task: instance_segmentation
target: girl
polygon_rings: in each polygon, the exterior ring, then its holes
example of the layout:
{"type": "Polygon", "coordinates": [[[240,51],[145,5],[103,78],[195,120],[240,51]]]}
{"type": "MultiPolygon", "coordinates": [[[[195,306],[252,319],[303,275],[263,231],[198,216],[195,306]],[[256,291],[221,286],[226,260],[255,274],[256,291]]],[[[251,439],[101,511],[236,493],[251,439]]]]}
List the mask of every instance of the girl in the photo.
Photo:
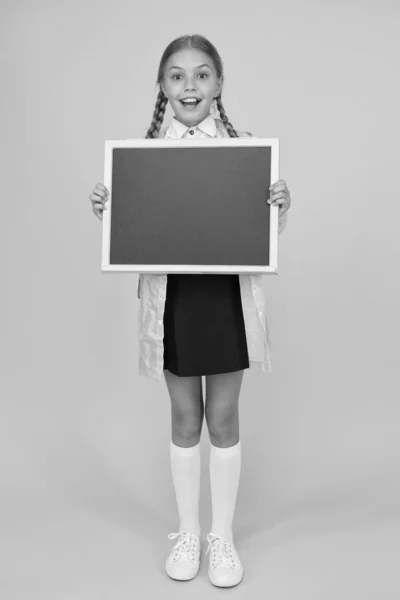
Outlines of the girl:
{"type": "MultiPolygon", "coordinates": [[[[213,521],[211,531],[207,536],[209,557],[208,577],[213,585],[223,587],[235,586],[243,579],[243,567],[233,542],[232,526],[241,467],[238,402],[244,370],[250,367],[270,371],[268,326],[265,316],[261,275],[189,274],[155,275],[139,274],[138,296],[141,300],[139,316],[139,374],[160,381],[163,372],[171,401],[172,438],[170,445],[170,460],[180,522],[179,532],[168,534],[170,539],[178,538],[165,563],[166,573],[173,579],[186,580],[196,577],[200,566],[199,492],[200,488],[200,439],[204,415],[207,423],[210,439],[210,477],[213,521]],[[204,406],[202,388],[202,375],[206,378],[206,401],[204,406]]],[[[226,115],[221,98],[224,77],[221,59],[215,47],[201,35],[178,37],[169,44],[162,55],[157,80],[160,87],[152,122],[145,138],[177,139],[195,137],[250,137],[250,133],[236,131],[226,115]],[[170,125],[161,129],[168,101],[175,114],[170,125]],[[214,119],[210,112],[215,99],[221,119],[214,119]]],[[[291,200],[285,181],[280,180],[271,187],[269,203],[279,207],[279,234],[285,227],[291,200]]],[[[94,212],[100,219],[110,192],[99,182],[90,197],[94,212]]]]}

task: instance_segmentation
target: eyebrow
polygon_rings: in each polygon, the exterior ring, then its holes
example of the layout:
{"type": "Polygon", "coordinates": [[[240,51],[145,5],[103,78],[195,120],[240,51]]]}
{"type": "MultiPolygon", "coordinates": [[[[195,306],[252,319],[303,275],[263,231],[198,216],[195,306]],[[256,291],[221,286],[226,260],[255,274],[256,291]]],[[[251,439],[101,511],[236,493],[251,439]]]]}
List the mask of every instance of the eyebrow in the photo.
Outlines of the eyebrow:
{"type": "MultiPolygon", "coordinates": [[[[197,67],[196,68],[198,69],[205,66],[210,68],[211,69],[210,65],[209,65],[205,63],[201,65],[200,65],[197,67]]],[[[171,66],[169,70],[173,69],[174,68],[178,69],[183,70],[183,68],[178,66],[171,66]]]]}

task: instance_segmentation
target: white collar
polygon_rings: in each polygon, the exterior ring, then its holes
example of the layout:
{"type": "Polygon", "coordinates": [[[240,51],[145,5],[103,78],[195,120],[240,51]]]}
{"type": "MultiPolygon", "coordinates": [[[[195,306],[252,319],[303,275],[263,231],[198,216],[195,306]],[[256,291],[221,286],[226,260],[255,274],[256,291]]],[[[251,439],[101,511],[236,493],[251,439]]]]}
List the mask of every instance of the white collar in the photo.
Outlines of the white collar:
{"type": "Polygon", "coordinates": [[[195,130],[197,128],[204,132],[212,137],[216,137],[217,129],[215,119],[209,114],[204,120],[197,125],[192,127],[188,127],[173,117],[170,125],[166,133],[165,137],[171,139],[178,138],[182,138],[187,131],[191,129],[195,130]]]}

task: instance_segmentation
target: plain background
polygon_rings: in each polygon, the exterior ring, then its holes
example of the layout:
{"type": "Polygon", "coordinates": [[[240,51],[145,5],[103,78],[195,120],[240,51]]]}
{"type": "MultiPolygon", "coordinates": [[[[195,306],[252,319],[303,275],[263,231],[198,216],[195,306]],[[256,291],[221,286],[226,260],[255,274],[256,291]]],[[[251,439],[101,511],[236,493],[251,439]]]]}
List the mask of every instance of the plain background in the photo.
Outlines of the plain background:
{"type": "MultiPolygon", "coordinates": [[[[225,64],[224,106],[232,125],[261,137],[280,137],[281,174],[293,196],[286,230],[280,236],[279,276],[264,277],[273,350],[272,373],[245,372],[240,399],[242,469],[234,525],[235,542],[245,569],[245,580],[230,592],[236,599],[252,593],[276,600],[398,599],[400,464],[399,421],[399,197],[397,176],[400,157],[398,65],[400,10],[395,0],[338,1],[156,2],[99,2],[10,1],[1,3],[1,272],[0,589],[2,600],[176,598],[219,594],[207,579],[208,556],[196,580],[186,583],[169,580],[163,568],[178,522],[170,465],[170,401],[165,384],[138,377],[137,274],[101,274],[101,222],[94,216],[89,198],[96,183],[103,180],[104,140],[144,137],[152,119],[158,88],[155,83],[160,58],[167,44],[182,33],[202,33],[216,45],[225,64]]],[[[208,430],[203,425],[201,519],[203,541],[211,525],[208,430]]]]}

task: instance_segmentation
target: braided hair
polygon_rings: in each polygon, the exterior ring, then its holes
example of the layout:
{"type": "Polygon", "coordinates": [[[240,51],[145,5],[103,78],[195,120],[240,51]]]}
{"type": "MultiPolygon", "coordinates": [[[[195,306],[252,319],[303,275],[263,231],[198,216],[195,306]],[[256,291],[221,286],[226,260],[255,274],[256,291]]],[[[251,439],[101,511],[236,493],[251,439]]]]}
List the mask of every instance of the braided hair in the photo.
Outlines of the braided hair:
{"type": "MultiPolygon", "coordinates": [[[[214,64],[218,78],[223,77],[223,66],[221,58],[215,46],[207,39],[203,36],[199,35],[186,35],[175,39],[165,49],[160,62],[157,79],[156,83],[160,85],[163,79],[165,65],[172,54],[184,48],[194,48],[207,54],[212,60],[214,64]]],[[[152,121],[145,138],[158,138],[160,132],[168,102],[168,99],[160,87],[156,102],[152,121]]],[[[236,131],[227,116],[223,105],[220,93],[215,99],[220,116],[228,132],[230,137],[239,137],[236,131]]]]}

